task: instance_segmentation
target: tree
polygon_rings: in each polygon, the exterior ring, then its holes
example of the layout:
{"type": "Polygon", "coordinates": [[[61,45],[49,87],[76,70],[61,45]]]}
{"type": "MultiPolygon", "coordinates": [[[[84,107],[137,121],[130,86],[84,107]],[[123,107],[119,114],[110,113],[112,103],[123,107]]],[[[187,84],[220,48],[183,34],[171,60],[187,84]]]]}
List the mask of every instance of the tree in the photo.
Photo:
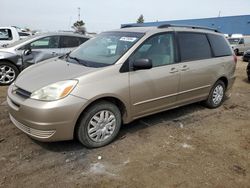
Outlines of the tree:
{"type": "Polygon", "coordinates": [[[144,16],[141,14],[139,18],[137,19],[137,23],[140,23],[138,24],[143,23],[144,23],[144,16]]]}
{"type": "Polygon", "coordinates": [[[78,33],[86,34],[84,33],[86,33],[85,22],[84,24],[83,20],[78,20],[80,21],[76,21],[73,25],[72,28],[78,33]]]}

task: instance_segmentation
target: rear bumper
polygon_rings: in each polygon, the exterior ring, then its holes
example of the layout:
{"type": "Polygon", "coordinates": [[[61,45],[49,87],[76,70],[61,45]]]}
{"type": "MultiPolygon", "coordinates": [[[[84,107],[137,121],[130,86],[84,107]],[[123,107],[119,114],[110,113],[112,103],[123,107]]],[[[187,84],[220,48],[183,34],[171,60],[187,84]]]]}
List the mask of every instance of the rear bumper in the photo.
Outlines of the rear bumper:
{"type": "Polygon", "coordinates": [[[8,95],[7,100],[10,118],[14,125],[28,135],[37,140],[47,142],[69,140],[73,139],[74,135],[74,129],[78,118],[82,111],[85,104],[86,104],[86,100],[70,95],[63,99],[57,101],[49,102],[40,101],[29,99],[24,99],[16,95],[11,92],[11,85],[8,91],[8,95]]]}

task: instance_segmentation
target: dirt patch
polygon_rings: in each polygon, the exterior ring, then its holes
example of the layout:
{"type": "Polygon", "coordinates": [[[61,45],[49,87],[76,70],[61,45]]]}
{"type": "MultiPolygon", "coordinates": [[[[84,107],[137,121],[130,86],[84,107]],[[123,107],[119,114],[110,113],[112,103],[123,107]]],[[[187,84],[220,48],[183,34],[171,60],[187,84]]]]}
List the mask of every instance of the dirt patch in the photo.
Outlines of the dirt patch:
{"type": "Polygon", "coordinates": [[[102,148],[91,150],[86,149],[76,141],[52,143],[41,143],[31,139],[20,131],[10,122],[6,105],[6,95],[7,87],[0,88],[0,183],[0,187],[127,187],[250,187],[250,85],[246,80],[246,63],[239,61],[237,67],[237,78],[231,98],[224,103],[222,107],[212,110],[206,108],[199,104],[194,104],[141,119],[123,127],[119,136],[112,144],[102,148]]]}

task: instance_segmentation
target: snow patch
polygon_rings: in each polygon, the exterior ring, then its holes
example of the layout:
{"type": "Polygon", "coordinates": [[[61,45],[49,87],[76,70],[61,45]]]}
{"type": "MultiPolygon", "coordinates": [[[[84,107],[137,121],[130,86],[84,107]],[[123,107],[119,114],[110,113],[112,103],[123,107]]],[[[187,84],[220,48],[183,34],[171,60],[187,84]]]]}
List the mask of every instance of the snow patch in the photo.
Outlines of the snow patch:
{"type": "Polygon", "coordinates": [[[181,144],[182,147],[188,149],[193,149],[193,146],[192,146],[188,144],[185,143],[181,144]]]}

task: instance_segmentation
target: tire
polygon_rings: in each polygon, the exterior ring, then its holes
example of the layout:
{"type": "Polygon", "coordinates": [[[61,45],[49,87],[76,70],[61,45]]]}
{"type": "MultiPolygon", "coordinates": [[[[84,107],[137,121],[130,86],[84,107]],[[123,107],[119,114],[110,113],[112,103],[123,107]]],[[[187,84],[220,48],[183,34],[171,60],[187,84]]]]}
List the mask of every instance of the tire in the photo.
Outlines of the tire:
{"type": "Polygon", "coordinates": [[[239,50],[237,49],[235,49],[234,52],[237,57],[239,54],[239,50]]]}
{"type": "Polygon", "coordinates": [[[8,62],[0,62],[0,86],[4,86],[9,85],[14,82],[17,77],[19,73],[19,72],[18,68],[14,65],[8,62]]]}
{"type": "Polygon", "coordinates": [[[205,104],[207,107],[212,109],[217,108],[222,105],[223,102],[225,98],[225,93],[226,89],[225,84],[223,81],[219,80],[214,84],[214,85],[210,92],[210,93],[207,100],[206,99],[205,104]],[[217,92],[217,97],[216,95],[217,92]]]}
{"type": "Polygon", "coordinates": [[[104,146],[108,144],[114,140],[118,134],[119,131],[121,126],[121,115],[120,111],[118,107],[112,103],[107,101],[101,101],[99,102],[94,104],[88,108],[87,109],[82,115],[78,124],[77,130],[76,134],[79,141],[85,146],[89,148],[96,148],[104,146]],[[108,132],[109,130],[109,134],[107,134],[108,132]]]}

